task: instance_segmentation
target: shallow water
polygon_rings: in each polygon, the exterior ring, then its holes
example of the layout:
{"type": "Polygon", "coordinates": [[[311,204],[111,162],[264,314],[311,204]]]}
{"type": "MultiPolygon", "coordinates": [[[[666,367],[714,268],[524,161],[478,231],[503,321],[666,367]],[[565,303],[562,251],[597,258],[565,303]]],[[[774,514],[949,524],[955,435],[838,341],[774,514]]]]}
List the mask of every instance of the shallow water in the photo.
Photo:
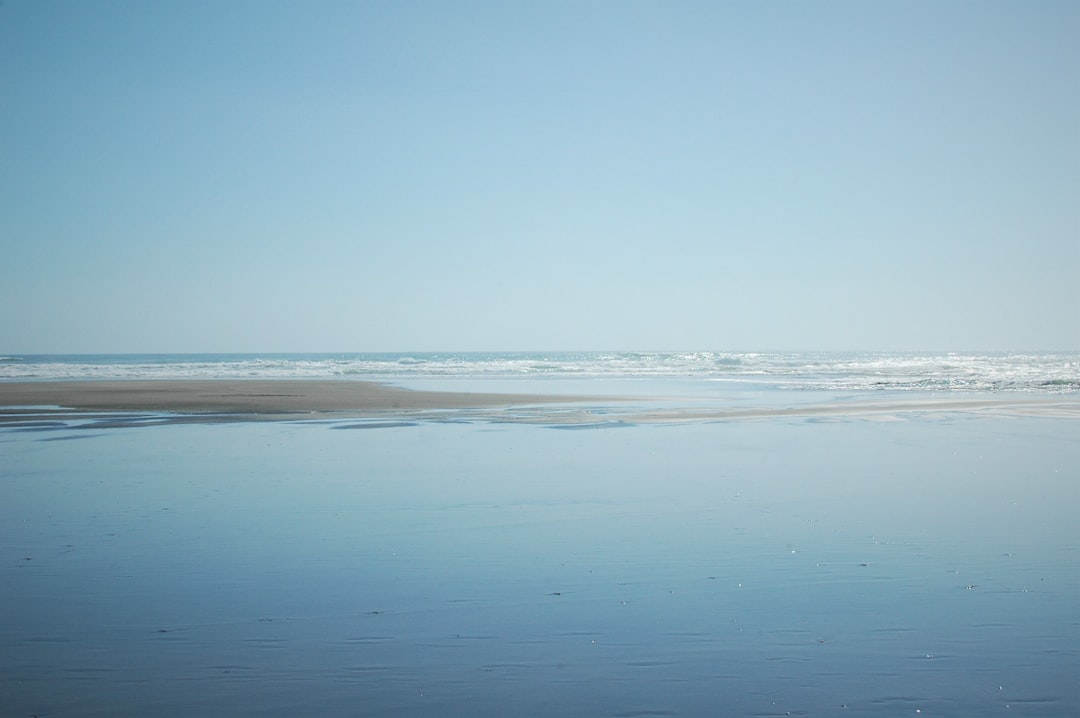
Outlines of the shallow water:
{"type": "Polygon", "coordinates": [[[0,431],[0,704],[3,715],[579,715],[583,716],[784,715],[1075,715],[1080,711],[1080,538],[1076,420],[955,415],[908,416],[898,421],[793,419],[561,430],[555,426],[485,423],[331,422],[187,424],[103,429],[31,426],[0,431]]]}

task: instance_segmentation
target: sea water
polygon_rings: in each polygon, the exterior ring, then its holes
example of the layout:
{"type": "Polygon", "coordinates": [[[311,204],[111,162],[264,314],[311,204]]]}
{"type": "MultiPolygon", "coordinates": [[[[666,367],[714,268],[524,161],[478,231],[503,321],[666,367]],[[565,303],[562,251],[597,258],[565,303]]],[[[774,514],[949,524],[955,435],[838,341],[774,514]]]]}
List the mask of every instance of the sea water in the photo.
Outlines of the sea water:
{"type": "Polygon", "coordinates": [[[501,353],[255,354],[0,355],[0,380],[227,378],[352,378],[390,381],[473,380],[607,379],[629,384],[658,378],[687,380],[700,389],[705,382],[719,382],[729,386],[750,385],[790,390],[891,391],[1005,391],[1080,392],[1080,352],[951,352],[947,353],[757,352],[505,352],[501,353]]]}
{"type": "MultiPolygon", "coordinates": [[[[918,412],[888,416],[794,417],[572,429],[555,421],[524,425],[461,415],[408,423],[341,420],[175,424],[98,428],[94,424],[6,425],[0,435],[0,715],[370,715],[712,716],[717,715],[1076,715],[1080,710],[1080,522],[1080,445],[1075,418],[918,412]]],[[[653,377],[642,393],[659,396],[707,377],[653,377]]],[[[451,380],[419,375],[410,381],[453,387],[451,380]]],[[[761,390],[774,403],[799,392],[761,390]]]]}

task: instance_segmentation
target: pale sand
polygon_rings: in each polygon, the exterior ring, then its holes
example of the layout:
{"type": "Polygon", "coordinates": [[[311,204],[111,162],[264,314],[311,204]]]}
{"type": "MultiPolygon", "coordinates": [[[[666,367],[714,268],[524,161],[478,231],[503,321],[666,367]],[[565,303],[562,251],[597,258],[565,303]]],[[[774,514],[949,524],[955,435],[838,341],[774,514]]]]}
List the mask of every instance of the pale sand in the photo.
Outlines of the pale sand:
{"type": "Polygon", "coordinates": [[[864,417],[885,420],[912,413],[971,412],[1018,416],[1029,415],[1080,418],[1080,396],[1008,396],[981,398],[966,396],[895,398],[811,405],[748,407],[736,408],[695,404],[689,399],[683,407],[649,407],[650,399],[567,395],[515,394],[415,391],[371,382],[346,380],[177,380],[60,381],[50,382],[0,382],[0,423],[26,422],[29,418],[73,418],[84,412],[127,412],[164,413],[219,419],[374,418],[435,418],[453,411],[454,416],[511,422],[579,425],[625,423],[669,423],[759,419],[775,417],[864,417]]]}

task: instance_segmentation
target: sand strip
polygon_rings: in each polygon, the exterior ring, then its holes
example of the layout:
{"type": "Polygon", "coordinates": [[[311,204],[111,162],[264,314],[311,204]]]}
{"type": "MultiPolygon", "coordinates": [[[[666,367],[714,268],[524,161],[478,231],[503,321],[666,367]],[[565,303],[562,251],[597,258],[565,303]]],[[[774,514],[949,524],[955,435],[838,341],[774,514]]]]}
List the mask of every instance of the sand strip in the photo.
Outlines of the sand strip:
{"type": "Polygon", "coordinates": [[[527,394],[498,394],[414,391],[370,382],[345,380],[149,380],[14,382],[0,383],[0,407],[55,406],[85,411],[147,411],[210,414],[280,414],[345,413],[356,415],[380,415],[384,413],[503,407],[582,401],[582,397],[550,396],[527,394]]]}
{"type": "Polygon", "coordinates": [[[199,380],[155,380],[0,382],[0,423],[95,418],[85,412],[102,412],[116,416],[123,412],[179,414],[192,419],[229,420],[320,418],[356,418],[433,419],[451,411],[457,418],[543,424],[594,425],[731,421],[789,417],[861,417],[887,419],[907,414],[952,412],[1080,418],[1080,396],[923,397],[847,401],[812,405],[751,407],[705,406],[688,399],[683,407],[650,407],[651,400],[593,396],[416,391],[371,382],[348,380],[237,379],[199,380]]]}

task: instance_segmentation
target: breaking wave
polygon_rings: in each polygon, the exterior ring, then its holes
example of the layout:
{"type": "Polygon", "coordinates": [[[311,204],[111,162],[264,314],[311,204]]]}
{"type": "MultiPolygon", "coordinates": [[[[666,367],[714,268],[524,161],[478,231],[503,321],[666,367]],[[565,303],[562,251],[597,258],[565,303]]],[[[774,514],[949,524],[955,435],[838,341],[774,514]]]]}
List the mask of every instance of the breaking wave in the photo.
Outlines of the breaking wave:
{"type": "Polygon", "coordinates": [[[874,391],[1022,391],[1046,393],[1080,392],[1080,352],[1028,353],[805,353],[667,352],[560,352],[536,353],[221,354],[143,355],[20,355],[0,357],[0,380],[227,378],[347,378],[381,380],[453,377],[468,378],[676,378],[720,382],[747,383],[783,389],[874,391]]]}

